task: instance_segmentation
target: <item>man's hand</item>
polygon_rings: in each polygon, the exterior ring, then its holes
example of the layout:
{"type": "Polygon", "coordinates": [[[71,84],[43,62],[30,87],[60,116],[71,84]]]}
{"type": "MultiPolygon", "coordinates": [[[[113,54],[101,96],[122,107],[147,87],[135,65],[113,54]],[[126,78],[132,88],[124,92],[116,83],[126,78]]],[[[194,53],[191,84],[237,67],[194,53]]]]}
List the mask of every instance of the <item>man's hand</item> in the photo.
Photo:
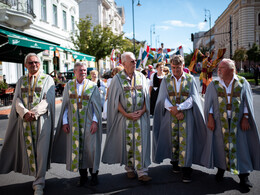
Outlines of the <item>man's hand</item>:
{"type": "Polygon", "coordinates": [[[28,111],[24,116],[24,120],[27,122],[32,122],[32,121],[36,120],[35,115],[35,113],[30,111],[28,111]]]}
{"type": "Polygon", "coordinates": [[[127,113],[126,116],[128,119],[135,121],[139,119],[143,114],[144,113],[143,110],[139,110],[131,113],[127,113]]]}
{"type": "Polygon", "coordinates": [[[207,127],[211,130],[214,131],[215,127],[215,122],[213,116],[213,114],[209,114],[208,119],[207,127]]]}
{"type": "Polygon", "coordinates": [[[241,125],[241,129],[245,131],[248,130],[249,130],[250,126],[247,118],[243,117],[241,120],[241,124],[239,125],[241,125]]]}
{"type": "Polygon", "coordinates": [[[169,107],[170,111],[170,112],[173,116],[177,116],[175,115],[180,111],[177,110],[177,106],[171,106],[173,107],[169,107]]]}
{"type": "Polygon", "coordinates": [[[91,134],[94,134],[98,129],[98,123],[94,121],[93,121],[91,125],[90,130],[91,134]]]}
{"type": "Polygon", "coordinates": [[[177,120],[183,120],[184,119],[184,115],[182,111],[181,113],[180,110],[176,115],[177,120]]]}
{"type": "Polygon", "coordinates": [[[69,124],[65,124],[62,126],[62,130],[66,133],[68,133],[66,134],[70,133],[70,129],[69,124]]]}

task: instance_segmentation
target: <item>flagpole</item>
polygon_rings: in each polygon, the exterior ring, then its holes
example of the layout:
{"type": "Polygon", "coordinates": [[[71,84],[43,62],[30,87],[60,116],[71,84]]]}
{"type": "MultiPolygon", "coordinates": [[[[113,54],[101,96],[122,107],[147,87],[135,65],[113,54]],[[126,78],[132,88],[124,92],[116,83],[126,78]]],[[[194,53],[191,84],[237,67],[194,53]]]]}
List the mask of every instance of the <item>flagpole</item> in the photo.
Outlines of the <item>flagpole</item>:
{"type": "MultiPolygon", "coordinates": [[[[132,0],[132,11],[133,25],[133,43],[134,47],[133,52],[135,55],[135,28],[134,13],[134,0],[132,0]]],[[[138,2],[137,6],[141,6],[140,1],[141,0],[138,0],[138,2]]]]}

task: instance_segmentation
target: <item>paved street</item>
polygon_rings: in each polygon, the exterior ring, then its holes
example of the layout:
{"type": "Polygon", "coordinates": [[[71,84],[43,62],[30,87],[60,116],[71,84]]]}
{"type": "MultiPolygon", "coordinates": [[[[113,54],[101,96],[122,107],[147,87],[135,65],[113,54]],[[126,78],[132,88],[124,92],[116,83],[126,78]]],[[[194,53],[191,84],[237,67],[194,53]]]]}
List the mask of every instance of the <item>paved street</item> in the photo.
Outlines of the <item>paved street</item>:
{"type": "MultiPolygon", "coordinates": [[[[243,191],[238,184],[239,180],[237,176],[225,173],[224,181],[220,183],[216,183],[214,177],[217,169],[211,170],[195,165],[193,167],[192,183],[188,184],[181,183],[181,174],[176,174],[172,173],[169,160],[165,160],[163,164],[158,165],[153,163],[149,168],[149,175],[153,178],[151,182],[147,184],[142,184],[136,179],[131,180],[127,178],[123,167],[119,165],[108,165],[100,164],[99,181],[99,185],[95,187],[88,186],[80,188],[76,187],[76,183],[79,178],[79,174],[66,171],[65,165],[56,164],[52,164],[51,168],[46,175],[46,185],[45,194],[49,195],[66,194],[230,194],[260,194],[260,171],[255,171],[250,175],[250,179],[254,186],[249,192],[243,191]]],[[[0,175],[0,195],[6,195],[19,194],[23,195],[33,194],[32,186],[33,177],[27,176],[12,172],[5,175],[0,175]]],[[[259,118],[260,114],[260,88],[255,88],[253,85],[254,96],[255,114],[257,121],[258,127],[260,127],[260,122],[259,118]]],[[[8,120],[8,115],[0,115],[0,150],[2,147],[3,141],[8,120]]],[[[60,110],[61,104],[56,104],[57,121],[60,110]]],[[[106,135],[104,129],[102,147],[103,149],[106,135]]]]}

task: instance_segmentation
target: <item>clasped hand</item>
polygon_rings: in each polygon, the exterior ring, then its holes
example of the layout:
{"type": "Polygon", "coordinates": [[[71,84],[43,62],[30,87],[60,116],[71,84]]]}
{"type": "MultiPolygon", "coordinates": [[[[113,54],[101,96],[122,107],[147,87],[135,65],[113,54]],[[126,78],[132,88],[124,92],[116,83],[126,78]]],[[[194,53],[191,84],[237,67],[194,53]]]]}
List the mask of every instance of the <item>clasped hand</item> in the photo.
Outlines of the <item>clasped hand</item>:
{"type": "Polygon", "coordinates": [[[31,122],[36,120],[35,113],[31,111],[28,111],[24,116],[24,120],[27,122],[31,122]]]}
{"type": "Polygon", "coordinates": [[[172,106],[174,107],[170,107],[170,113],[178,119],[176,120],[183,120],[184,119],[184,115],[182,111],[178,111],[177,108],[177,106],[172,106]]]}

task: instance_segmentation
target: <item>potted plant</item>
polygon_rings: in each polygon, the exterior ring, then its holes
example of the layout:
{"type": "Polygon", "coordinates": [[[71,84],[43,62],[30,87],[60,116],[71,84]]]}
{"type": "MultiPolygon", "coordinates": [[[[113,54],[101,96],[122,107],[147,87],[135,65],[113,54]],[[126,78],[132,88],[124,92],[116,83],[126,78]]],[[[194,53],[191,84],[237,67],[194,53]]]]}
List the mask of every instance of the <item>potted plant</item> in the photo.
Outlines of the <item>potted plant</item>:
{"type": "Polygon", "coordinates": [[[14,88],[8,87],[10,86],[6,83],[2,81],[0,81],[0,88],[1,94],[9,94],[14,92],[14,88]]]}

